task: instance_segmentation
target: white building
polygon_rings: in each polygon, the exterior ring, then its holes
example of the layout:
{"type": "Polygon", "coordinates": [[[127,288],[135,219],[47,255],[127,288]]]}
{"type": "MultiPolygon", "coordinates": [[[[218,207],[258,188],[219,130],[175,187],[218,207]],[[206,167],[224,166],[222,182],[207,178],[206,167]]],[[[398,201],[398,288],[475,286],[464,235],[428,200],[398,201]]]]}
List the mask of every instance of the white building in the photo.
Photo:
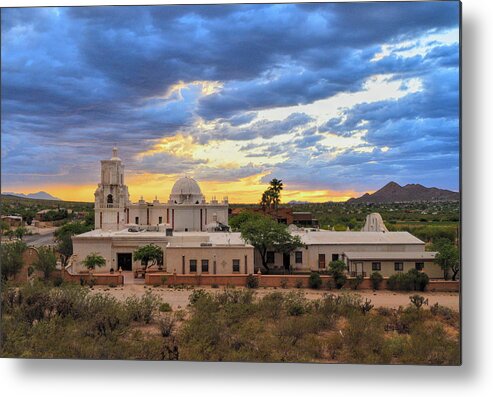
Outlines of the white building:
{"type": "MultiPolygon", "coordinates": [[[[244,242],[239,233],[230,233],[228,225],[228,201],[225,197],[221,203],[214,198],[208,203],[194,178],[184,177],[177,180],[171,191],[168,202],[160,203],[156,198],[151,204],[142,199],[135,203],[130,203],[128,190],[124,180],[124,167],[114,147],[112,159],[101,161],[101,181],[95,193],[95,215],[96,230],[73,237],[74,253],[72,260],[72,271],[83,272],[82,262],[90,253],[97,252],[106,259],[106,266],[98,271],[105,272],[121,269],[127,271],[140,269],[140,263],[134,260],[133,252],[140,247],[151,243],[160,246],[164,253],[164,271],[182,274],[251,274],[261,267],[261,258],[251,245],[244,242]]],[[[425,243],[407,232],[389,232],[379,214],[370,214],[361,232],[351,231],[340,232],[315,229],[290,228],[291,233],[300,237],[305,246],[289,254],[267,252],[267,263],[270,268],[288,269],[301,272],[327,270],[331,261],[340,259],[346,262],[349,274],[368,276],[375,270],[386,276],[413,268],[428,273],[431,278],[439,278],[444,275],[439,266],[432,262],[436,253],[425,251],[425,243]]]]}
{"type": "MultiPolygon", "coordinates": [[[[290,232],[294,235],[298,235],[305,246],[289,254],[284,254],[271,251],[267,253],[267,263],[270,268],[283,269],[291,269],[298,272],[319,271],[327,271],[331,261],[344,260],[348,266],[348,274],[354,276],[359,275],[368,276],[376,270],[386,277],[398,272],[406,272],[412,268],[424,271],[432,278],[443,278],[443,272],[440,267],[433,262],[436,252],[425,251],[425,243],[408,232],[344,231],[334,231],[310,229],[305,229],[290,232]]],[[[255,252],[255,263],[258,268],[262,262],[258,252],[255,252]]]]}
{"type": "Polygon", "coordinates": [[[156,230],[189,231],[204,231],[211,228],[212,223],[220,231],[228,231],[228,200],[225,196],[220,203],[214,196],[211,201],[207,202],[198,184],[192,177],[182,177],[175,182],[167,203],[161,203],[156,199],[152,202],[147,202],[141,198],[137,203],[130,203],[128,189],[124,182],[124,166],[118,155],[117,148],[113,148],[113,155],[111,160],[101,160],[101,180],[95,193],[95,228],[107,231],[118,231],[132,226],[141,227],[155,226],[156,230]]]}

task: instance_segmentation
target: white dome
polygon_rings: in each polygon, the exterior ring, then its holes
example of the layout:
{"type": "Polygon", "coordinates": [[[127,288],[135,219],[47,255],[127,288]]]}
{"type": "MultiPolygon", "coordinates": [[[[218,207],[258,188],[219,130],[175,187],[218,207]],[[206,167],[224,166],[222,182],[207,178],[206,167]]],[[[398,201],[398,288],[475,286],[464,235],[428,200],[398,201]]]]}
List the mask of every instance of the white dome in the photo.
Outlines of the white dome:
{"type": "Polygon", "coordinates": [[[187,177],[182,177],[176,181],[171,191],[170,200],[179,203],[190,203],[201,202],[203,197],[200,187],[197,182],[193,178],[187,177]]]}

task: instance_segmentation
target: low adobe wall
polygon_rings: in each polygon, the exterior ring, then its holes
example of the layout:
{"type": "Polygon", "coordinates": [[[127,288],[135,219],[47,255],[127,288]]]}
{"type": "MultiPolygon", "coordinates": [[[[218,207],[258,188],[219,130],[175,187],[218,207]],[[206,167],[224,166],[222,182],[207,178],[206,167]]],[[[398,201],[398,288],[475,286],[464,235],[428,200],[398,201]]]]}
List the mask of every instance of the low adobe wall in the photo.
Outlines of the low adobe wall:
{"type": "MultiPolygon", "coordinates": [[[[247,279],[248,275],[242,274],[217,275],[203,274],[192,275],[190,274],[185,275],[181,274],[161,273],[145,273],[145,284],[150,285],[164,284],[165,285],[191,285],[196,286],[200,285],[209,286],[214,284],[222,286],[246,286],[247,279]]],[[[309,275],[272,275],[254,274],[259,282],[259,287],[281,287],[284,283],[287,288],[293,288],[298,287],[305,288],[309,288],[309,275]]],[[[447,292],[455,292],[459,291],[459,281],[431,280],[426,291],[447,292]]],[[[370,278],[365,278],[357,289],[372,289],[372,284],[370,278]]],[[[331,276],[321,275],[323,286],[326,286],[331,276]]],[[[387,279],[383,279],[380,285],[380,289],[387,289],[387,279]]],[[[350,277],[344,288],[350,288],[350,277]]]]}
{"type": "Polygon", "coordinates": [[[152,285],[158,284],[173,285],[210,285],[214,284],[226,286],[228,285],[241,286],[245,286],[248,276],[244,274],[233,274],[221,275],[201,274],[193,275],[189,274],[151,273],[145,273],[145,284],[152,285]]]}
{"type": "Polygon", "coordinates": [[[459,292],[460,290],[460,281],[456,280],[457,281],[443,280],[430,280],[426,290],[432,292],[459,292]]]}
{"type": "Polygon", "coordinates": [[[108,285],[112,284],[117,285],[124,285],[124,276],[118,273],[99,273],[90,275],[89,273],[83,274],[71,274],[66,271],[62,271],[61,274],[63,281],[75,282],[80,283],[81,279],[87,282],[93,278],[95,285],[108,285]]]}

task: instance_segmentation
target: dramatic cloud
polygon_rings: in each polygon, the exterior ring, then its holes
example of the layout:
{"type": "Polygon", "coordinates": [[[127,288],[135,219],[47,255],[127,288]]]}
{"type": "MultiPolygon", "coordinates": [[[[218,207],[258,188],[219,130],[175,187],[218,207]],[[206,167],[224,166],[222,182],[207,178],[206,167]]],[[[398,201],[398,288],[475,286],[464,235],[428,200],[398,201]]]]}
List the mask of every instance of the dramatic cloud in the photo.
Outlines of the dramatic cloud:
{"type": "Polygon", "coordinates": [[[2,9],[2,188],[14,191],[50,184],[95,185],[99,179],[98,160],[108,157],[111,146],[118,143],[128,171],[137,175],[177,175],[186,173],[208,182],[229,183],[255,177],[264,182],[273,176],[284,179],[287,190],[372,190],[389,181],[420,183],[458,190],[459,112],[459,3],[452,1],[441,2],[276,4],[188,6],[19,8],[2,9]],[[170,152],[169,142],[180,145],[180,153],[170,152]]]}

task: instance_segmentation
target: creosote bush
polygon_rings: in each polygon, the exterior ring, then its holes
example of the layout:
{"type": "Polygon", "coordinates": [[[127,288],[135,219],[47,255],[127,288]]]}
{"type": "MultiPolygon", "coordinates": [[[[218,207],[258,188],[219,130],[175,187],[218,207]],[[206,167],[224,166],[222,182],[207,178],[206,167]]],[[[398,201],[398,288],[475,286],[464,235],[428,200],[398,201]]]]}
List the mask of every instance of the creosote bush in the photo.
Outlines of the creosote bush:
{"type": "Polygon", "coordinates": [[[415,269],[411,269],[406,273],[397,273],[389,277],[387,284],[388,289],[392,290],[409,291],[424,291],[429,283],[429,278],[427,274],[423,272],[420,272],[415,269]]]}
{"type": "Polygon", "coordinates": [[[370,274],[370,279],[372,286],[373,289],[375,290],[379,290],[380,288],[380,286],[383,280],[383,276],[378,272],[372,272],[371,276],[370,274]]]}
{"type": "Polygon", "coordinates": [[[247,277],[246,283],[246,287],[251,289],[255,289],[259,287],[259,283],[258,279],[255,275],[249,274],[247,277]]]}
{"type": "Polygon", "coordinates": [[[310,275],[309,280],[309,287],[313,289],[318,289],[320,288],[322,284],[322,280],[319,274],[314,272],[313,271],[310,275]]]}
{"type": "Polygon", "coordinates": [[[413,304],[397,309],[373,308],[371,301],[348,291],[335,294],[328,293],[318,300],[309,300],[303,291],[276,291],[265,294],[244,288],[209,291],[198,289],[191,291],[189,307],[172,313],[159,311],[163,304],[148,288],[144,295],[120,301],[110,295],[91,292],[87,288],[67,283],[55,288],[49,283],[36,282],[19,286],[2,285],[1,353],[2,357],[117,359],[284,362],[397,363],[416,364],[458,364],[460,359],[459,348],[459,317],[457,312],[439,305],[417,309],[413,304]],[[155,332],[142,331],[143,323],[148,323],[145,328],[155,332]]]}

